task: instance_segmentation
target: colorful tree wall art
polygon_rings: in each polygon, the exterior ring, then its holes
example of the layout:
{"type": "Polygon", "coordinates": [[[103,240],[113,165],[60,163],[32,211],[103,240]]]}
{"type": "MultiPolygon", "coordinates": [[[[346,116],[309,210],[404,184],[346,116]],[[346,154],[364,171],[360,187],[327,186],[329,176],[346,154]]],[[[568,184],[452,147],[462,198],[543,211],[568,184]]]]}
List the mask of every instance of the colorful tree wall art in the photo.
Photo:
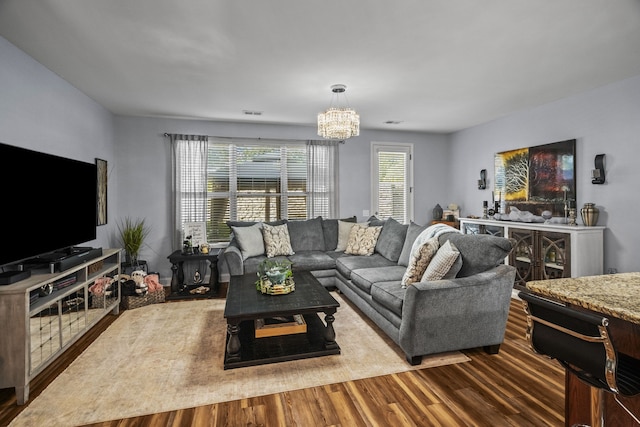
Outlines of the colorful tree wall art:
{"type": "Polygon", "coordinates": [[[495,158],[495,183],[494,187],[495,199],[501,203],[501,212],[508,213],[510,205],[539,216],[545,209],[551,211],[554,216],[564,216],[565,201],[569,207],[575,207],[576,194],[575,139],[496,153],[495,158]]]}

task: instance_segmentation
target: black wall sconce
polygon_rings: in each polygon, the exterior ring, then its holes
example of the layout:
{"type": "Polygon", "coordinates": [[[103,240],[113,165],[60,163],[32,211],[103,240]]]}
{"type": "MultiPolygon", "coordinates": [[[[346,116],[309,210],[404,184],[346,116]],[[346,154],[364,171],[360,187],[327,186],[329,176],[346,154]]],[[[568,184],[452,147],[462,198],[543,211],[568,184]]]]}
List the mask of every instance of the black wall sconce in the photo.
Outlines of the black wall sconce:
{"type": "Polygon", "coordinates": [[[480,172],[480,178],[478,181],[478,189],[482,190],[485,189],[486,189],[486,169],[482,169],[480,172]]]}
{"type": "Polygon", "coordinates": [[[592,170],[592,184],[605,184],[605,177],[604,160],[605,154],[599,154],[595,156],[595,169],[592,170]]]}

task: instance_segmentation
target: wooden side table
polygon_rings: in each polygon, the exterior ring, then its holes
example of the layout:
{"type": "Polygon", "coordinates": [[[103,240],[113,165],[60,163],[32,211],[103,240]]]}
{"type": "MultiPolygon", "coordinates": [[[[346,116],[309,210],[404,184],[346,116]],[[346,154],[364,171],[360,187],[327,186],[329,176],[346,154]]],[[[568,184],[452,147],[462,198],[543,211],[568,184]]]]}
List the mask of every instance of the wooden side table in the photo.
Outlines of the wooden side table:
{"type": "Polygon", "coordinates": [[[166,299],[178,299],[204,297],[209,298],[217,296],[219,291],[217,262],[221,248],[212,248],[208,254],[195,254],[185,255],[179,249],[167,257],[172,264],[171,294],[166,299]],[[210,269],[210,278],[207,286],[211,289],[207,292],[202,294],[191,294],[189,287],[191,285],[186,285],[183,266],[185,262],[198,262],[204,260],[208,261],[210,269]]]}

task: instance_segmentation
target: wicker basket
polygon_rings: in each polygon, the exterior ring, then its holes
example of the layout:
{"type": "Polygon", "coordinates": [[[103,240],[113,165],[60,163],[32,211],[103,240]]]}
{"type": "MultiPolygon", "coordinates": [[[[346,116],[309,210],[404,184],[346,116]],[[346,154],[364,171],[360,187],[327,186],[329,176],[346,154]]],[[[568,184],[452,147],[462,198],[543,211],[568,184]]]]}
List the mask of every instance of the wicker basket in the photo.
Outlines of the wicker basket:
{"type": "Polygon", "coordinates": [[[104,264],[103,260],[100,260],[96,262],[91,264],[87,267],[88,274],[94,274],[98,272],[103,268],[104,264]]]}
{"type": "Polygon", "coordinates": [[[157,303],[161,303],[165,302],[165,292],[163,288],[159,290],[154,292],[149,292],[143,296],[122,296],[120,305],[123,310],[137,308],[151,304],[157,303]]]}
{"type": "Polygon", "coordinates": [[[118,299],[116,297],[108,296],[108,297],[103,294],[101,295],[92,294],[91,297],[91,308],[103,308],[108,307],[115,303],[118,299]]]}

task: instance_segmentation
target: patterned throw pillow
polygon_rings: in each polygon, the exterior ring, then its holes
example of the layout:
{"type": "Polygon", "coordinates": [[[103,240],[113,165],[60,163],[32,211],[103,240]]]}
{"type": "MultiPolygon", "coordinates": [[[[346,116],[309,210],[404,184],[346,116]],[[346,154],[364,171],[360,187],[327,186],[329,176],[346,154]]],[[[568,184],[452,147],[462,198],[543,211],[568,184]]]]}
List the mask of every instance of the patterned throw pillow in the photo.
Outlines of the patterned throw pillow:
{"type": "MultiPolygon", "coordinates": [[[[421,279],[421,282],[426,282],[440,280],[450,275],[452,268],[456,263],[460,256],[460,252],[448,239],[439,249],[429,264],[424,274],[421,279]]],[[[461,268],[462,264],[458,263],[457,271],[454,271],[453,278],[461,268]]]]}
{"type": "Polygon", "coordinates": [[[267,224],[264,224],[262,230],[266,255],[269,258],[281,255],[293,255],[294,253],[291,246],[288,228],[286,224],[275,226],[271,226],[267,224]]]}
{"type": "Polygon", "coordinates": [[[382,228],[382,226],[371,226],[371,227],[355,224],[351,229],[348,242],[345,251],[346,254],[359,255],[363,255],[368,256],[374,254],[375,247],[382,228]]]}
{"type": "Polygon", "coordinates": [[[404,288],[413,283],[420,281],[430,262],[437,252],[439,247],[439,242],[437,236],[429,239],[424,243],[418,247],[416,251],[412,253],[410,258],[409,263],[401,282],[403,288],[404,288]]]}
{"type": "MultiPolygon", "coordinates": [[[[341,220],[338,220],[338,242],[335,251],[345,251],[347,246],[350,235],[351,230],[355,223],[341,220]]],[[[369,226],[369,222],[365,222],[356,224],[360,225],[364,227],[369,226]]]]}

